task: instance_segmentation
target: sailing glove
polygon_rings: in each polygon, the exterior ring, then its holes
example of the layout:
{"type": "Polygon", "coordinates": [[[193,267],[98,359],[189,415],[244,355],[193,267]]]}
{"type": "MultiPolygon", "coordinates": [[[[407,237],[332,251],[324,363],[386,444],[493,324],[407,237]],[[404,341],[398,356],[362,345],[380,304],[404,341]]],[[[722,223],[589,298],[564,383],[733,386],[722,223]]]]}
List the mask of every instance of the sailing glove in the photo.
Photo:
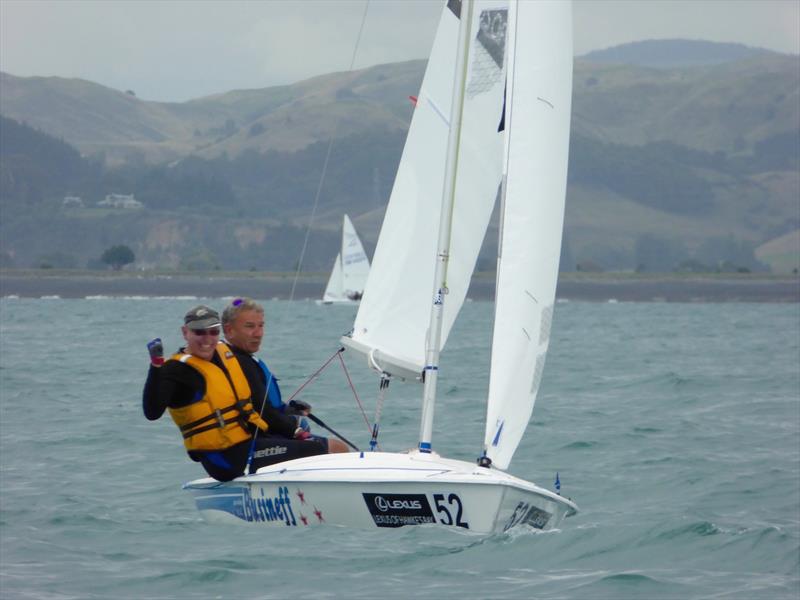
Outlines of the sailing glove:
{"type": "Polygon", "coordinates": [[[298,428],[310,433],[310,424],[308,420],[304,416],[298,415],[295,417],[297,422],[298,428]]]}
{"type": "Polygon", "coordinates": [[[295,430],[294,435],[294,439],[299,440],[307,440],[311,438],[312,437],[310,433],[308,432],[303,430],[303,429],[299,427],[295,430]]]}
{"type": "Polygon", "coordinates": [[[155,367],[159,367],[164,364],[162,339],[156,338],[147,343],[147,347],[149,352],[151,364],[155,367]]]}

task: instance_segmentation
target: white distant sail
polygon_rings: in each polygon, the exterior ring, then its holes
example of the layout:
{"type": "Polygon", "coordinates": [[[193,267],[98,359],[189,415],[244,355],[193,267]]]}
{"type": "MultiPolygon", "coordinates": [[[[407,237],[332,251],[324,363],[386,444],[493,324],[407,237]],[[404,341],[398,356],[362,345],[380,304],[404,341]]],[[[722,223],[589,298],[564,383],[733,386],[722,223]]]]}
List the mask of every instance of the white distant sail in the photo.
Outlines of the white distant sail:
{"type": "Polygon", "coordinates": [[[325,303],[331,303],[342,299],[344,290],[342,278],[342,265],[341,252],[336,254],[337,255],[330,275],[324,292],[322,302],[325,303]]]}
{"type": "Polygon", "coordinates": [[[370,264],[361,242],[349,217],[344,215],[341,255],[342,269],[342,286],[344,296],[351,300],[359,300],[363,294],[370,270],[370,264]]]}
{"type": "Polygon", "coordinates": [[[370,269],[369,261],[362,244],[349,217],[344,214],[341,249],[337,256],[323,296],[322,303],[326,304],[339,303],[356,303],[361,299],[370,269]]]}

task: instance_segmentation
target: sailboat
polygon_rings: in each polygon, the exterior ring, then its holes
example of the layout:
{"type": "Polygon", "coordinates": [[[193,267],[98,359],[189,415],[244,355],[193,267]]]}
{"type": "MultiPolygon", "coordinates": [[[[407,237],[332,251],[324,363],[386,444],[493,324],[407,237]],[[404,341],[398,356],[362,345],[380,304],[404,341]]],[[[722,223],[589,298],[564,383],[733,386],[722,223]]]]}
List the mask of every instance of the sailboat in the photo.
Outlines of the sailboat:
{"type": "Polygon", "coordinates": [[[428,525],[481,534],[500,533],[518,525],[551,530],[579,509],[572,500],[506,472],[531,417],[542,374],[552,321],[564,212],[571,103],[572,56],[571,6],[562,0],[536,1],[449,0],[444,8],[375,253],[373,264],[351,334],[340,341],[381,377],[381,384],[398,379],[422,383],[422,413],[418,446],[407,452],[370,451],[316,456],[280,463],[223,484],[207,478],[185,484],[205,519],[295,527],[329,524],[364,529],[428,525]],[[439,356],[466,295],[467,288],[494,205],[499,197],[501,218],[493,336],[484,441],[476,447],[475,462],[444,458],[434,450],[432,435],[439,356]]]}
{"type": "Polygon", "coordinates": [[[362,244],[352,223],[347,214],[345,214],[343,220],[341,249],[337,256],[324,292],[322,300],[318,300],[317,304],[350,304],[357,303],[361,299],[370,269],[369,261],[362,244]]]}

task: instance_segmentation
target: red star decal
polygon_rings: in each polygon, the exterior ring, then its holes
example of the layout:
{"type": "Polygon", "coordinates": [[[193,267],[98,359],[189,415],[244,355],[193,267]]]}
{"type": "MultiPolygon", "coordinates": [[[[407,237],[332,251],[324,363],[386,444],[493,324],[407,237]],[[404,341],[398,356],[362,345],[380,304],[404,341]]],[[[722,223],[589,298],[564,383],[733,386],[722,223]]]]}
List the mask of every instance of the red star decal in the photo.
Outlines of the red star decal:
{"type": "Polygon", "coordinates": [[[301,502],[301,504],[306,504],[305,497],[304,493],[302,491],[298,490],[296,493],[301,502]]]}
{"type": "Polygon", "coordinates": [[[301,520],[304,525],[308,525],[308,521],[307,517],[301,514],[300,517],[301,520]]]}
{"type": "Polygon", "coordinates": [[[320,522],[324,522],[324,517],[323,519],[322,514],[315,506],[314,508],[314,513],[320,522]]]}

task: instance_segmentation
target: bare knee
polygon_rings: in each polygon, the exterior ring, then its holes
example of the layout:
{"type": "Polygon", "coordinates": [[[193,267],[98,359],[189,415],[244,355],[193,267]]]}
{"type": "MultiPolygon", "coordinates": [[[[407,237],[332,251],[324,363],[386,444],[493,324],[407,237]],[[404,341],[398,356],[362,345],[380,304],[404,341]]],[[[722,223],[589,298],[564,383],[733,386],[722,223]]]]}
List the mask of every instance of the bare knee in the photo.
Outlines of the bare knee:
{"type": "Polygon", "coordinates": [[[329,453],[339,453],[348,452],[349,450],[348,446],[343,442],[337,439],[329,438],[328,441],[328,449],[329,453]]]}

